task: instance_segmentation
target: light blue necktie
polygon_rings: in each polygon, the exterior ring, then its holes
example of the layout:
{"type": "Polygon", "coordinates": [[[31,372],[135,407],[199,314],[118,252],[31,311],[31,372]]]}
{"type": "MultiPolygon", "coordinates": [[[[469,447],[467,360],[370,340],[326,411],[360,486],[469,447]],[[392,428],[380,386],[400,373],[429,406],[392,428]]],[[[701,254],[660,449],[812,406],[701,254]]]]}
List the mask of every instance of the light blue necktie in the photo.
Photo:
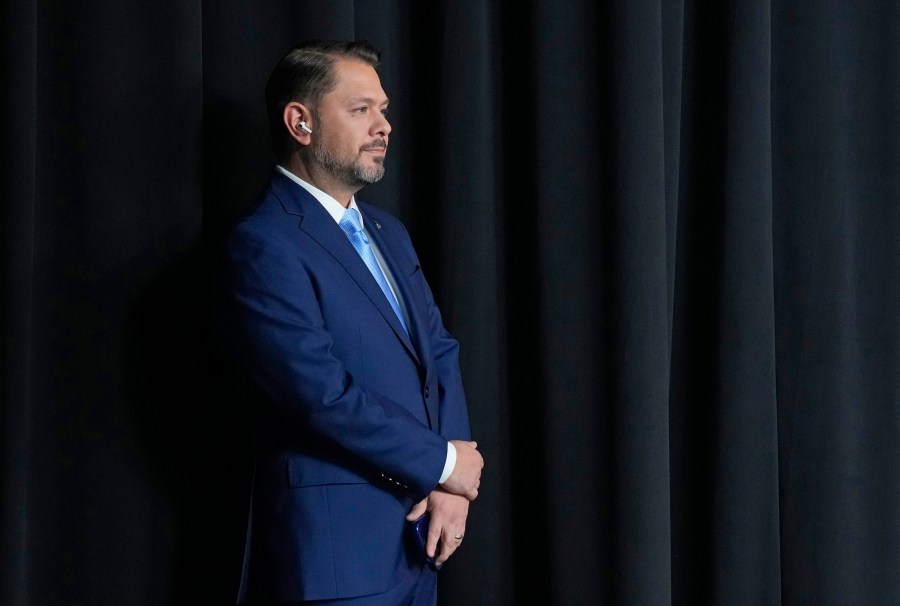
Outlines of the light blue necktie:
{"type": "Polygon", "coordinates": [[[339,225],[347,234],[351,243],[366,265],[380,287],[397,316],[404,330],[409,333],[400,307],[389,286],[386,278],[380,267],[370,246],[369,240],[362,227],[359,212],[355,209],[349,208],[344,213],[339,225]]]}

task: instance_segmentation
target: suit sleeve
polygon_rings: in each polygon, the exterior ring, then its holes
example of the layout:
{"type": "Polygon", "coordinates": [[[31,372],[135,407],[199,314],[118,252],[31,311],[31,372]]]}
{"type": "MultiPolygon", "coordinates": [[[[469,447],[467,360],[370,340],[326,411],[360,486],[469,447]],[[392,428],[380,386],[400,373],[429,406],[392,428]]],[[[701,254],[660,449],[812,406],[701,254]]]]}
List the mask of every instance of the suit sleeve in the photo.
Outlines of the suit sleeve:
{"type": "Polygon", "coordinates": [[[227,328],[250,373],[288,423],[296,423],[299,430],[310,432],[333,448],[359,461],[360,469],[381,473],[405,484],[412,499],[422,498],[436,486],[446,458],[446,440],[425,426],[400,405],[385,396],[363,391],[332,351],[332,338],[324,326],[314,285],[295,251],[287,245],[243,225],[231,238],[227,251],[225,281],[225,316],[231,324],[227,328]]]}

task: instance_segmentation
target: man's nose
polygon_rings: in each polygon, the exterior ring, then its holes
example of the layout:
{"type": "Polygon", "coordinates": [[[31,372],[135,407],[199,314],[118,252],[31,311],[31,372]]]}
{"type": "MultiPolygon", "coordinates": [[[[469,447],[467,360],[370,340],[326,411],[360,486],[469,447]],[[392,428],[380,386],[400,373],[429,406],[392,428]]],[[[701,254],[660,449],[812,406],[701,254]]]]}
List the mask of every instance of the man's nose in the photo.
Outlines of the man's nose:
{"type": "Polygon", "coordinates": [[[391,133],[392,127],[386,117],[382,114],[374,126],[374,134],[380,134],[385,136],[391,133]]]}

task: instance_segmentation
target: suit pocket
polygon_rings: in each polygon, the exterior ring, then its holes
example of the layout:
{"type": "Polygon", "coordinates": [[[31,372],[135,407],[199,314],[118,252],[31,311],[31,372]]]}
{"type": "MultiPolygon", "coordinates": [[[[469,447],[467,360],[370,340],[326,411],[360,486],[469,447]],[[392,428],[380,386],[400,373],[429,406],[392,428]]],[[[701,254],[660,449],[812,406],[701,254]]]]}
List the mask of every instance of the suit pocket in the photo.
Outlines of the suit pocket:
{"type": "Polygon", "coordinates": [[[300,456],[294,456],[287,459],[287,474],[289,487],[294,488],[335,484],[364,484],[369,482],[366,478],[346,468],[336,464],[313,458],[300,456]]]}

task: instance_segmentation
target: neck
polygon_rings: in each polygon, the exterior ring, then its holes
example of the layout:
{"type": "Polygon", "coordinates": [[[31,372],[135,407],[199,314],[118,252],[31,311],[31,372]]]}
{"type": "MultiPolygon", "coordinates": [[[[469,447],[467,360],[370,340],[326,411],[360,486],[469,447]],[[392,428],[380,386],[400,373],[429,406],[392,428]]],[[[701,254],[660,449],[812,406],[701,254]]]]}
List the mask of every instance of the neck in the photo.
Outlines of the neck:
{"type": "Polygon", "coordinates": [[[331,196],[347,209],[351,199],[360,188],[351,186],[337,180],[317,165],[302,159],[294,154],[285,165],[286,169],[305,181],[331,196]]]}

